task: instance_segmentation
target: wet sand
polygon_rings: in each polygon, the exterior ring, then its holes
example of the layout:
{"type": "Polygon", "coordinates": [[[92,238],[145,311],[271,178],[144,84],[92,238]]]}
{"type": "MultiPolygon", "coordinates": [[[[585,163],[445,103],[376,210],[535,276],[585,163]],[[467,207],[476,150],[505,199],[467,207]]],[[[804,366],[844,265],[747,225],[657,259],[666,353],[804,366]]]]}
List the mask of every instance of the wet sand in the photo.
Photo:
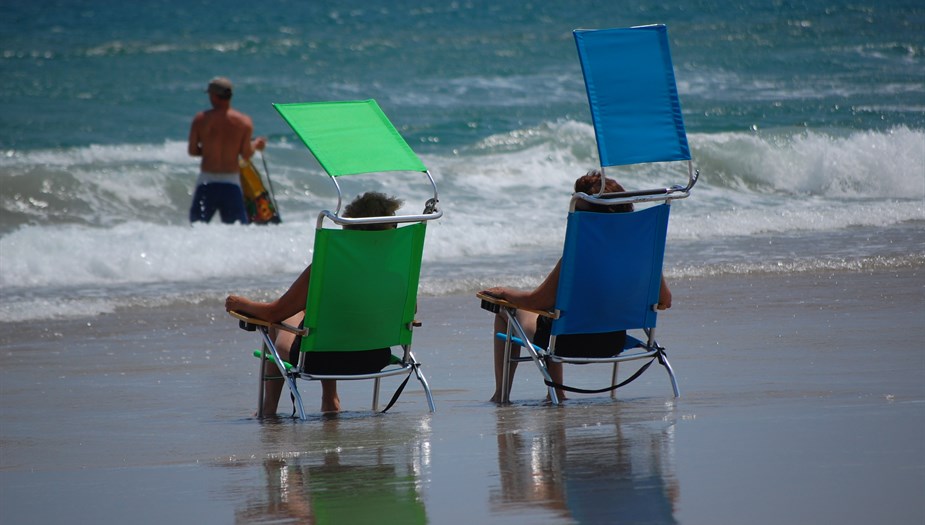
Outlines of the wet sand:
{"type": "MultiPolygon", "coordinates": [[[[433,389],[438,412],[429,415],[419,384],[410,381],[399,403],[385,416],[369,413],[371,382],[341,383],[343,414],[333,417],[319,415],[320,389],[315,383],[301,383],[310,421],[253,419],[257,393],[255,335],[239,330],[218,304],[128,311],[85,319],[3,325],[0,337],[0,523],[85,523],[130,520],[135,523],[685,523],[925,523],[925,280],[925,269],[910,268],[890,271],[712,278],[672,282],[676,306],[659,319],[659,341],[667,348],[683,394],[674,400],[666,373],[655,365],[613,401],[608,396],[574,396],[560,408],[543,405],[544,385],[529,364],[519,369],[510,407],[488,404],[492,383],[488,342],[491,318],[471,296],[422,298],[415,349],[433,389]]],[[[604,367],[568,367],[567,382],[592,387],[608,379],[604,367]]],[[[399,380],[385,382],[382,395],[387,399],[399,380]]]]}

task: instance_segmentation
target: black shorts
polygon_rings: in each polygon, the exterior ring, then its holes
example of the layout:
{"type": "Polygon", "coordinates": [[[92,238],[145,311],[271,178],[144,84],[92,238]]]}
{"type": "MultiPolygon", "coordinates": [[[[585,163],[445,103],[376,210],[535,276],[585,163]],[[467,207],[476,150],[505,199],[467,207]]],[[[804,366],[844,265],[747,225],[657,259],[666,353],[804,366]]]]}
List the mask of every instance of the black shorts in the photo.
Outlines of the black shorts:
{"type": "MultiPolygon", "coordinates": [[[[311,374],[324,375],[344,375],[365,374],[379,372],[390,363],[392,356],[390,347],[370,350],[356,351],[316,351],[306,352],[304,372],[311,374]]],[[[291,364],[297,365],[301,350],[301,336],[297,336],[290,349],[289,358],[291,364]]]]}
{"type": "MultiPolygon", "coordinates": [[[[568,334],[557,336],[556,341],[555,355],[566,357],[577,357],[600,358],[612,357],[623,351],[626,340],[626,331],[619,331],[585,334],[568,334]]],[[[538,316],[536,331],[532,343],[543,348],[548,348],[551,330],[552,319],[544,316],[538,316]]]]}

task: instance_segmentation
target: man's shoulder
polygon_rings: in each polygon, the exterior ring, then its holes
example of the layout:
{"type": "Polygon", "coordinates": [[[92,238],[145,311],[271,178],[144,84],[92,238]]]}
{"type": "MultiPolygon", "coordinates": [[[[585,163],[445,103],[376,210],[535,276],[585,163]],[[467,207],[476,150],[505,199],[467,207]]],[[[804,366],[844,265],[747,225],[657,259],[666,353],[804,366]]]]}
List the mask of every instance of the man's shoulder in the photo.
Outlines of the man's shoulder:
{"type": "Polygon", "coordinates": [[[239,122],[243,124],[251,125],[252,121],[251,117],[244,113],[233,109],[228,110],[228,117],[239,122]]]}

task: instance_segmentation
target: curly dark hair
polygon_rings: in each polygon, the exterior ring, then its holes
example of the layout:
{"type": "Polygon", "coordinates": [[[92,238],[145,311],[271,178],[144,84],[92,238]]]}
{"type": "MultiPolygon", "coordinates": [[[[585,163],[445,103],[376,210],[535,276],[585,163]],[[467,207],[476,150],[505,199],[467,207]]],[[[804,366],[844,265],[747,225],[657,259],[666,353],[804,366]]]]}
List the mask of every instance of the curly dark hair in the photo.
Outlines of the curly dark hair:
{"type": "MultiPolygon", "coordinates": [[[[600,169],[591,169],[586,174],[575,181],[574,192],[581,192],[592,196],[600,192],[602,173],[600,169]]],[[[632,203],[626,203],[609,206],[597,205],[592,205],[592,211],[605,212],[632,212],[634,208],[632,203]]],[[[617,181],[611,178],[605,178],[605,193],[615,193],[627,191],[617,181]]]]}
{"type": "MultiPolygon", "coordinates": [[[[379,192],[367,192],[358,196],[346,206],[343,215],[348,218],[376,217],[391,216],[395,215],[396,211],[402,206],[403,202],[395,197],[391,197],[379,192]]],[[[350,225],[348,229],[363,230],[379,230],[388,229],[396,227],[396,223],[381,223],[379,224],[360,224],[350,225]]]]}

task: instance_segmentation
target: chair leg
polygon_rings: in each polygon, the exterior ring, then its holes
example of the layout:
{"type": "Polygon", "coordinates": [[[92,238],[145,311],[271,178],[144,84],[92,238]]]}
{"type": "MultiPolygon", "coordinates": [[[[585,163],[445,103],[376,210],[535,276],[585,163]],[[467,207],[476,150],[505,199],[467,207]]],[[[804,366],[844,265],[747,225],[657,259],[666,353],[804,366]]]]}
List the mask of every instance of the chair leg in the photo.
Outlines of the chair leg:
{"type": "Polygon", "coordinates": [[[668,360],[663,347],[659,347],[655,341],[655,327],[644,330],[648,336],[647,348],[656,348],[658,351],[657,357],[660,363],[664,366],[668,373],[672,386],[675,398],[681,397],[677,381],[672,368],[668,360]]]}
{"type": "Polygon", "coordinates": [[[430,412],[433,413],[436,411],[435,405],[430,387],[421,371],[419,366],[415,366],[414,370],[417,378],[422,385],[426,396],[429,407],[430,412]]]}
{"type": "Polygon", "coordinates": [[[559,405],[560,403],[556,392],[554,387],[549,386],[547,388],[551,403],[554,405],[559,405]]]}
{"type": "MultiPolygon", "coordinates": [[[[295,377],[288,373],[282,363],[283,362],[277,350],[266,329],[262,329],[261,333],[264,343],[263,350],[265,358],[267,348],[272,356],[294,399],[298,414],[301,420],[305,420],[306,418],[303,405],[300,394],[297,388],[295,377]]],[[[260,403],[261,407],[258,411],[262,416],[263,394],[262,381],[264,376],[261,374],[261,386],[260,403]]],[[[262,364],[262,367],[266,365],[262,364]]]]}
{"type": "Polygon", "coordinates": [[[510,403],[510,364],[513,330],[513,326],[516,321],[515,315],[508,310],[507,315],[508,319],[503,362],[502,385],[502,390],[501,403],[504,404],[510,403]]]}
{"type": "Polygon", "coordinates": [[[257,418],[264,418],[263,404],[264,406],[264,396],[266,367],[267,361],[266,357],[267,355],[267,348],[266,344],[262,344],[258,375],[258,399],[257,418]]]}
{"type": "MultiPolygon", "coordinates": [[[[535,352],[530,349],[527,351],[531,351],[534,363],[535,363],[543,376],[546,380],[552,382],[552,379],[545,359],[538,356],[535,352]]],[[[551,386],[547,386],[547,390],[550,400],[553,405],[559,405],[560,403],[555,388],[551,386]]]]}
{"type": "MultiPolygon", "coordinates": [[[[613,365],[612,376],[611,386],[617,385],[618,369],[618,363],[614,361],[613,365]]],[[[612,399],[616,399],[616,389],[610,391],[610,396],[612,399]]]]}
{"type": "Polygon", "coordinates": [[[380,389],[380,378],[375,378],[374,381],[373,390],[372,411],[377,412],[378,410],[380,389]]]}
{"type": "Polygon", "coordinates": [[[680,397],[680,393],[677,381],[672,368],[664,352],[660,352],[660,356],[659,360],[661,364],[665,367],[669,375],[673,390],[675,399],[680,397]]]}
{"type": "Polygon", "coordinates": [[[288,375],[285,378],[287,384],[293,397],[295,398],[295,403],[298,415],[301,420],[307,420],[305,413],[301,397],[297,387],[295,378],[288,375]]]}
{"type": "MultiPolygon", "coordinates": [[[[504,355],[502,389],[502,403],[509,403],[510,385],[510,372],[512,337],[516,327],[517,335],[523,341],[527,350],[530,354],[532,359],[543,376],[546,380],[551,382],[552,380],[543,357],[540,356],[532,345],[523,328],[516,318],[516,310],[510,309],[506,311],[508,321],[504,355]]],[[[547,387],[551,403],[555,405],[559,404],[558,397],[553,387],[547,387]]]]}

